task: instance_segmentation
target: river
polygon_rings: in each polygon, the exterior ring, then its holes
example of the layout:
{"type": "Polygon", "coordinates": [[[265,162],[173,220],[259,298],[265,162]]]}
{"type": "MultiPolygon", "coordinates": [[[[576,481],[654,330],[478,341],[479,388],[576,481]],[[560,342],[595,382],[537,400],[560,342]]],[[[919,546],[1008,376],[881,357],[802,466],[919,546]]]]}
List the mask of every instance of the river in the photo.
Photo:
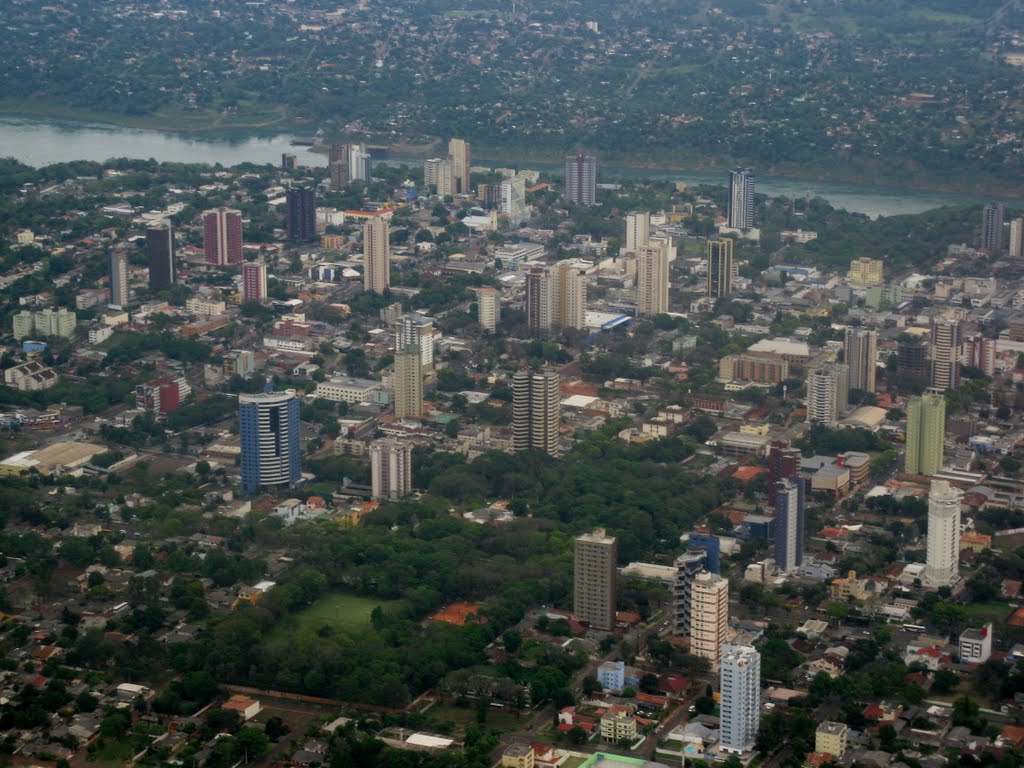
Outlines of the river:
{"type": "MultiPolygon", "coordinates": [[[[34,167],[77,160],[104,161],[113,157],[155,159],[159,161],[219,164],[228,167],[244,162],[279,164],[283,153],[294,153],[301,165],[322,166],[326,164],[326,155],[310,151],[308,147],[291,145],[292,136],[286,134],[266,135],[243,133],[221,136],[182,134],[66,120],[0,116],[0,157],[9,156],[34,167]]],[[[883,215],[913,214],[943,206],[985,202],[980,198],[952,193],[904,190],[843,183],[813,182],[780,177],[758,176],[757,191],[772,196],[802,197],[808,195],[824,198],[834,207],[865,214],[873,218],[883,215]]],[[[646,168],[615,167],[610,170],[616,176],[667,179],[695,184],[727,184],[726,174],[691,171],[662,171],[646,168]]],[[[523,167],[558,170],[555,165],[534,163],[523,167]]],[[[389,162],[417,162],[417,158],[393,158],[389,162]]],[[[497,164],[509,165],[513,161],[492,161],[497,164]]]]}

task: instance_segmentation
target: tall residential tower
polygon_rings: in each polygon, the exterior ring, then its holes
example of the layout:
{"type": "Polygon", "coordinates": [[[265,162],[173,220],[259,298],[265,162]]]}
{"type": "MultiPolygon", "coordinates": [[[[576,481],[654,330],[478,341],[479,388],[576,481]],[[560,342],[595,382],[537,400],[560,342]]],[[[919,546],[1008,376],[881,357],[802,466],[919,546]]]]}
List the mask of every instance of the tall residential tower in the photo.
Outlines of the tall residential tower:
{"type": "Polygon", "coordinates": [[[513,375],[512,387],[513,393],[513,447],[516,452],[534,449],[544,451],[553,456],[559,456],[560,402],[560,375],[552,370],[537,372],[521,370],[513,375]]]}
{"type": "Polygon", "coordinates": [[[603,529],[598,529],[575,538],[574,553],[574,594],[573,613],[578,620],[589,623],[592,628],[609,632],[615,627],[617,572],[617,539],[607,535],[603,529]]]}
{"type": "Polygon", "coordinates": [[[241,489],[244,494],[254,493],[263,487],[278,486],[294,486],[300,479],[299,426],[299,400],[294,389],[281,392],[271,392],[239,395],[239,424],[241,451],[241,489]]]}

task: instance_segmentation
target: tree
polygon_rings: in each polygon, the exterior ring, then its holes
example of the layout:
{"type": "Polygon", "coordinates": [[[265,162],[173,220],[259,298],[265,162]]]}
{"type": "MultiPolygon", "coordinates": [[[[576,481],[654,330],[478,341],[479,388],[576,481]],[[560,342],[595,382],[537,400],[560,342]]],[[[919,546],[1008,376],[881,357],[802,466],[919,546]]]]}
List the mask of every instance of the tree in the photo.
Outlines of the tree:
{"type": "Polygon", "coordinates": [[[569,739],[575,744],[582,744],[586,741],[587,737],[586,731],[578,725],[574,725],[568,732],[569,739]]]}
{"type": "Polygon", "coordinates": [[[248,763],[254,762],[266,752],[269,746],[268,736],[263,732],[254,728],[242,727],[235,737],[233,753],[235,759],[241,759],[248,763]]]}
{"type": "Polygon", "coordinates": [[[932,688],[932,692],[942,695],[948,694],[955,690],[959,683],[959,676],[951,670],[945,669],[939,669],[934,674],[932,688]]]}

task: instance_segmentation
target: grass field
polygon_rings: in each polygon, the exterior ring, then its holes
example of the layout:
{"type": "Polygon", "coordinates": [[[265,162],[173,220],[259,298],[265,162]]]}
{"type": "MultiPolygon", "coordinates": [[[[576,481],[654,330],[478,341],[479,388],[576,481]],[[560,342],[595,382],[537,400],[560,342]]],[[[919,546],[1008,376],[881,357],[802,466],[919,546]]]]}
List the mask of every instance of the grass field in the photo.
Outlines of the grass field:
{"type": "Polygon", "coordinates": [[[989,602],[973,604],[967,604],[964,606],[971,618],[971,626],[978,626],[990,621],[997,625],[1003,624],[1010,615],[1013,609],[1009,604],[1002,602],[994,602],[989,602]]]}
{"type": "Polygon", "coordinates": [[[297,633],[317,632],[325,626],[336,632],[356,633],[369,627],[371,613],[378,605],[386,612],[395,611],[402,605],[402,601],[387,601],[340,593],[333,593],[322,598],[305,610],[293,615],[274,630],[271,639],[278,639],[285,636],[297,633]]]}
{"type": "MultiPolygon", "coordinates": [[[[463,729],[467,725],[477,723],[477,712],[476,707],[442,706],[434,706],[426,712],[427,716],[436,721],[441,722],[450,721],[455,723],[458,728],[463,729]]],[[[487,711],[485,723],[486,727],[502,731],[508,731],[520,728],[529,716],[528,712],[518,717],[513,713],[496,710],[492,708],[487,711]]]]}

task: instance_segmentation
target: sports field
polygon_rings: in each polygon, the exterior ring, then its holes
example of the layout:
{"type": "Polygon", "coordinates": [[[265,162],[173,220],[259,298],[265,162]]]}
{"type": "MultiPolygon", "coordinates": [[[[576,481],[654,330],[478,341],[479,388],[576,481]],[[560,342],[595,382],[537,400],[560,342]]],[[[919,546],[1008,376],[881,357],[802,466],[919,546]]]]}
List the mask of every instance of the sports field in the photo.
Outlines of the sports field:
{"type": "Polygon", "coordinates": [[[370,626],[370,617],[373,610],[379,605],[385,613],[395,611],[402,605],[402,601],[386,601],[343,593],[332,593],[318,600],[308,608],[291,616],[274,630],[274,639],[288,634],[317,633],[326,626],[335,632],[356,633],[370,626]]]}

